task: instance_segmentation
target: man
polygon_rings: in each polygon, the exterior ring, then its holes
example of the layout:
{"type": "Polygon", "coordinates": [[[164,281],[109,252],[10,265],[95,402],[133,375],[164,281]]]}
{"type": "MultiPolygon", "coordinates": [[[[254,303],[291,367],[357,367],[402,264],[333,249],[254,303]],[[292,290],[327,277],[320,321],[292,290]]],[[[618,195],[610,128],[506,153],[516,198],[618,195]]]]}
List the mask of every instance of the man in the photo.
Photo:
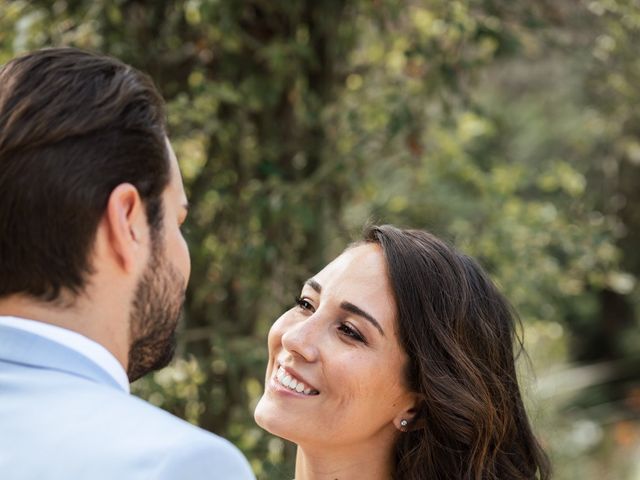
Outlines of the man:
{"type": "Polygon", "coordinates": [[[114,59],[73,49],[45,49],[14,59],[0,69],[0,478],[9,480],[44,479],[186,479],[254,479],[245,458],[228,442],[129,395],[129,382],[167,364],[173,353],[175,331],[190,270],[189,253],[179,228],[187,213],[187,203],[177,162],[166,136],[163,101],[148,77],[114,59]]]}

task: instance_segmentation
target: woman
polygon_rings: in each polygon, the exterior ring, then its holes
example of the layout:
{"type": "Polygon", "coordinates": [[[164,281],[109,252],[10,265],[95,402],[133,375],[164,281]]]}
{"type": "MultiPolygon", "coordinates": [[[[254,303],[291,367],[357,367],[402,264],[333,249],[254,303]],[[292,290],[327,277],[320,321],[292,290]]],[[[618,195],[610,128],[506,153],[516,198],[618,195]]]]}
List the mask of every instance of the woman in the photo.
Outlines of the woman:
{"type": "Polygon", "coordinates": [[[305,283],[296,306],[277,319],[269,334],[269,357],[264,394],[255,410],[256,423],[272,433],[297,444],[296,479],[368,479],[434,480],[441,479],[549,479],[548,461],[531,430],[520,395],[514,364],[514,317],[508,304],[476,262],[426,232],[384,226],[369,228],[363,242],[355,244],[305,283]]]}

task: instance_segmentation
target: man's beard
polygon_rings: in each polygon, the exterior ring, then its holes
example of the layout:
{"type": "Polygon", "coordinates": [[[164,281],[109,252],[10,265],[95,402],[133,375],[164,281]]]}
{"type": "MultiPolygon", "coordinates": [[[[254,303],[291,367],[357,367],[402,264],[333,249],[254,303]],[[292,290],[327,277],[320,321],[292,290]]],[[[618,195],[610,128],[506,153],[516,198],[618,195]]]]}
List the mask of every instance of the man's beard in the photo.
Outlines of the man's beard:
{"type": "Polygon", "coordinates": [[[138,284],[132,304],[132,312],[130,318],[130,333],[131,343],[129,354],[127,373],[130,383],[152,371],[165,367],[171,360],[175,351],[176,341],[176,330],[182,311],[186,283],[180,273],[165,257],[162,241],[152,241],[153,248],[148,264],[138,284]]]}

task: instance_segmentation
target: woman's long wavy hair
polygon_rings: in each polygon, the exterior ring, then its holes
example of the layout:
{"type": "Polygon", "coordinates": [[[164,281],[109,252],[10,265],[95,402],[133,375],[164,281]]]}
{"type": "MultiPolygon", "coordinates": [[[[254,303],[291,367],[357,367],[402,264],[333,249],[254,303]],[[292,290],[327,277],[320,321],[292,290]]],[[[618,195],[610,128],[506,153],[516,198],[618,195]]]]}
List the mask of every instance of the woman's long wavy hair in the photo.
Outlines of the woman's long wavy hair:
{"type": "Polygon", "coordinates": [[[550,466],[546,455],[533,434],[521,397],[515,367],[514,344],[522,350],[522,341],[516,334],[516,314],[486,274],[472,258],[462,254],[426,231],[402,230],[392,226],[371,226],[364,235],[365,242],[379,244],[383,251],[397,306],[398,337],[408,356],[406,375],[409,389],[420,394],[422,400],[407,432],[401,434],[395,448],[396,468],[394,478],[401,480],[483,480],[550,479],[550,466]]]}

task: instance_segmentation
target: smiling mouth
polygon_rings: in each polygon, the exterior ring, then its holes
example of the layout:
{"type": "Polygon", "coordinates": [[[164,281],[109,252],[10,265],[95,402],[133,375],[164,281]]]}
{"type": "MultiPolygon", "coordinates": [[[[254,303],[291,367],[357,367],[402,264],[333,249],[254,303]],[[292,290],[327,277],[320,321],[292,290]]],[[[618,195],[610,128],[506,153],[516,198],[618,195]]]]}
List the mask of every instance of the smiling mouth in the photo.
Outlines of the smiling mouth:
{"type": "Polygon", "coordinates": [[[287,372],[285,371],[283,367],[279,366],[277,372],[275,376],[275,380],[282,386],[292,391],[305,395],[313,396],[314,395],[318,395],[319,391],[312,388],[308,386],[303,382],[297,379],[287,372]]]}

